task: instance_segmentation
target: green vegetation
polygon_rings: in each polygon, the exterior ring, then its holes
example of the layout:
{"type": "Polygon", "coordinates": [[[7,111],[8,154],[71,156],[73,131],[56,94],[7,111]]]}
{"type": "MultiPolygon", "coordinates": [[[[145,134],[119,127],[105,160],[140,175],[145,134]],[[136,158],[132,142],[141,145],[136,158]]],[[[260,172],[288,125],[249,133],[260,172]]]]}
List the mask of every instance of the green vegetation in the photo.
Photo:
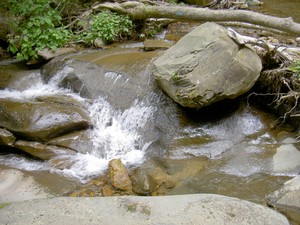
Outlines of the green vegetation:
{"type": "Polygon", "coordinates": [[[178,81],[180,78],[179,74],[177,72],[173,72],[171,75],[171,79],[174,81],[178,81]]]}
{"type": "Polygon", "coordinates": [[[300,78],[300,60],[298,61],[296,61],[296,63],[290,66],[289,69],[296,74],[297,78],[300,78]]]}
{"type": "MultiPolygon", "coordinates": [[[[42,50],[46,48],[53,50],[72,42],[83,42],[88,45],[93,45],[95,38],[101,38],[104,42],[109,43],[126,38],[132,34],[133,24],[128,16],[119,15],[105,11],[91,17],[85,18],[87,22],[76,18],[80,12],[74,13],[76,16],[71,15],[66,12],[66,8],[70,8],[75,3],[70,0],[62,0],[58,1],[50,0],[8,0],[0,3],[0,7],[7,10],[15,19],[11,22],[12,31],[9,37],[9,44],[8,51],[16,55],[18,59],[23,59],[28,60],[38,58],[38,51],[42,50]],[[88,24],[88,26],[75,27],[63,24],[63,20],[67,23],[72,23],[72,18],[79,21],[77,24],[88,24]]],[[[76,10],[80,10],[77,6],[76,10]]]]}
{"type": "Polygon", "coordinates": [[[18,59],[27,59],[36,58],[38,51],[46,48],[55,49],[64,45],[68,41],[71,36],[71,32],[63,28],[62,23],[62,18],[59,13],[58,9],[53,9],[50,5],[51,1],[47,0],[8,0],[8,6],[9,10],[16,18],[12,25],[14,31],[9,38],[9,50],[14,54],[16,54],[18,59]]]}
{"type": "Polygon", "coordinates": [[[7,202],[5,203],[0,204],[0,209],[2,209],[10,205],[12,203],[7,202]]]}
{"type": "Polygon", "coordinates": [[[94,16],[91,23],[91,28],[87,31],[82,33],[82,38],[85,42],[89,44],[93,44],[93,41],[97,38],[101,38],[104,42],[108,43],[119,40],[126,37],[130,36],[132,31],[133,26],[132,22],[128,16],[120,15],[108,11],[104,11],[94,16]]]}

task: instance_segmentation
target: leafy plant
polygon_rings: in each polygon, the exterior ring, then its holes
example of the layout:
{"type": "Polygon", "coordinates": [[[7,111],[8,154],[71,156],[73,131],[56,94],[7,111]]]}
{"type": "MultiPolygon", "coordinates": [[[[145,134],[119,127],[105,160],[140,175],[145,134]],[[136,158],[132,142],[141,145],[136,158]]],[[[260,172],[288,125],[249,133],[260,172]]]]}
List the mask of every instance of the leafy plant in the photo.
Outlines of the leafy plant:
{"type": "Polygon", "coordinates": [[[296,74],[297,77],[300,78],[300,60],[298,61],[296,61],[296,63],[290,66],[289,69],[296,74]]]}
{"type": "Polygon", "coordinates": [[[151,20],[146,23],[143,31],[143,35],[148,38],[153,38],[159,33],[163,30],[163,28],[160,23],[154,20],[151,20]]]}
{"type": "Polygon", "coordinates": [[[91,26],[90,29],[82,34],[82,38],[86,43],[90,44],[94,43],[93,42],[96,38],[100,38],[105,42],[107,43],[115,41],[123,38],[124,37],[131,35],[132,27],[133,29],[133,24],[129,17],[124,15],[119,15],[115,13],[111,13],[107,11],[103,11],[92,18],[91,26]]]}
{"type": "Polygon", "coordinates": [[[71,36],[71,32],[63,28],[61,23],[62,17],[57,9],[53,9],[50,5],[52,1],[50,0],[8,0],[9,11],[18,18],[13,23],[14,32],[9,36],[9,45],[8,50],[17,55],[17,59],[29,59],[38,57],[38,51],[46,48],[53,49],[53,50],[64,45],[71,36]]]}

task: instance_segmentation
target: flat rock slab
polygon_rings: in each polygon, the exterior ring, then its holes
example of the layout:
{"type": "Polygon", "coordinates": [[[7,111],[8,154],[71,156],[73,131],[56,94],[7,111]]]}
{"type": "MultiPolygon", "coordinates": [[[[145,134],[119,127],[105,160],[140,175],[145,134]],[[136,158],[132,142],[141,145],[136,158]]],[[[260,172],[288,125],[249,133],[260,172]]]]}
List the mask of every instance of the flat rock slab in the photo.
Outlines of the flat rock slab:
{"type": "Polygon", "coordinates": [[[2,205],[0,208],[0,224],[62,224],[66,225],[85,224],[106,224],[115,225],[120,224],[124,225],[143,224],[168,225],[177,224],[234,225],[282,225],[289,224],[288,220],[280,214],[266,207],[242,200],[218,195],[204,194],[197,194],[193,195],[187,195],[148,197],[131,196],[113,197],[89,198],[79,198],[63,197],[48,199],[40,199],[2,205]]]}

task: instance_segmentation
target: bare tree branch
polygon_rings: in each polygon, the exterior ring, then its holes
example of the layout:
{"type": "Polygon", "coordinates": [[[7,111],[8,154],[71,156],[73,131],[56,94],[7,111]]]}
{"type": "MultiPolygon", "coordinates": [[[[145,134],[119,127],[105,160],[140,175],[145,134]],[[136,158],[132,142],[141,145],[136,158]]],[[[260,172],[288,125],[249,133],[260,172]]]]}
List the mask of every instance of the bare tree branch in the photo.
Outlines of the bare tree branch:
{"type": "Polygon", "coordinates": [[[96,5],[92,8],[95,10],[107,9],[128,15],[134,19],[161,18],[168,18],[181,20],[196,21],[226,22],[240,22],[253,24],[278,30],[292,34],[296,36],[300,36],[300,24],[294,22],[292,18],[280,18],[250,11],[242,10],[215,10],[204,8],[196,8],[188,6],[172,5],[168,5],[164,4],[160,5],[147,5],[140,2],[134,1],[129,1],[122,3],[105,3],[96,5]]]}

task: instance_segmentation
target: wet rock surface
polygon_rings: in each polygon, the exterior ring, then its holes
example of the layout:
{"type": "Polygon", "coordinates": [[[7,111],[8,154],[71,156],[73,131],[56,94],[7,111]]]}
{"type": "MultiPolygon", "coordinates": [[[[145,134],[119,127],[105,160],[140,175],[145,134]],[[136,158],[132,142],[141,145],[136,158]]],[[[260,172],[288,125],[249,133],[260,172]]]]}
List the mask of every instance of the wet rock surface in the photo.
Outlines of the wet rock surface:
{"type": "Polygon", "coordinates": [[[267,196],[267,202],[271,207],[275,208],[283,213],[288,216],[293,223],[294,224],[299,224],[300,222],[300,174],[292,179],[284,183],[284,185],[278,190],[274,192],[267,196]]]}
{"type": "Polygon", "coordinates": [[[0,129],[0,145],[11,146],[13,146],[16,140],[16,137],[13,135],[14,134],[5,129],[0,129]]]}
{"type": "Polygon", "coordinates": [[[132,182],[131,182],[127,168],[125,167],[120,159],[114,159],[109,162],[108,168],[109,180],[112,186],[117,189],[130,193],[132,192],[132,182]]]}
{"type": "Polygon", "coordinates": [[[76,151],[70,149],[54,146],[43,144],[39,142],[34,142],[18,140],[17,142],[16,140],[14,147],[33,156],[43,160],[48,160],[57,156],[65,155],[69,155],[76,154],[76,151]]]}
{"type": "Polygon", "coordinates": [[[27,102],[8,99],[0,99],[0,126],[5,128],[10,131],[27,140],[46,141],[66,133],[76,130],[85,129],[89,127],[90,123],[88,114],[80,108],[72,106],[65,106],[61,104],[57,104],[42,102],[27,102]]]}
{"type": "Polygon", "coordinates": [[[75,131],[71,133],[57,137],[48,141],[47,144],[53,145],[70,149],[83,154],[90,152],[90,151],[93,147],[91,133],[92,132],[89,128],[88,130],[79,131],[75,131]]]}
{"type": "Polygon", "coordinates": [[[1,204],[9,202],[18,201],[23,201],[33,199],[51,197],[52,195],[48,193],[45,188],[41,186],[38,182],[36,182],[34,178],[14,169],[0,169],[0,209],[2,209],[1,204]]]}

